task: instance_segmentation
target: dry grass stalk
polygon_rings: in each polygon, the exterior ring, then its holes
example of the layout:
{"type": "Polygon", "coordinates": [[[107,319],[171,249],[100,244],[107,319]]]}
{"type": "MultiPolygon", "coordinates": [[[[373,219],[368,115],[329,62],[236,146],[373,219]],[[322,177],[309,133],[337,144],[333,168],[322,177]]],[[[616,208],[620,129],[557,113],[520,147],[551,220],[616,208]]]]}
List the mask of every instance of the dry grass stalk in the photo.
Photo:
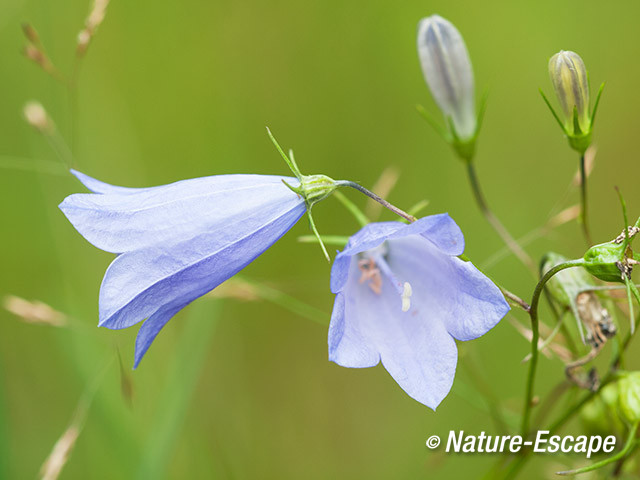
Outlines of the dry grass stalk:
{"type": "Polygon", "coordinates": [[[77,46],[76,53],[78,57],[84,56],[92,39],[95,35],[98,28],[104,20],[109,0],[94,0],[93,7],[85,21],[85,26],[79,33],[77,39],[77,46]]]}
{"type": "MultiPolygon", "coordinates": [[[[386,198],[394,188],[399,178],[399,172],[393,167],[387,167],[382,173],[371,190],[381,197],[386,198]]],[[[371,219],[377,219],[381,213],[382,205],[372,199],[368,199],[365,209],[365,215],[371,219]]]]}
{"type": "Polygon", "coordinates": [[[24,117],[28,124],[41,133],[46,134],[52,133],[54,126],[53,122],[42,105],[42,104],[36,101],[30,101],[25,104],[23,111],[24,117]]]}
{"type": "Polygon", "coordinates": [[[54,446],[49,456],[45,461],[41,469],[40,474],[42,480],[56,480],[59,476],[64,466],[67,462],[71,452],[79,436],[80,432],[80,427],[74,424],[68,428],[58,440],[54,446]]]}
{"type": "Polygon", "coordinates": [[[58,327],[62,327],[67,325],[67,317],[62,313],[55,310],[47,304],[37,301],[31,302],[16,296],[11,295],[4,297],[4,308],[18,317],[26,323],[42,325],[48,325],[58,327]]]}

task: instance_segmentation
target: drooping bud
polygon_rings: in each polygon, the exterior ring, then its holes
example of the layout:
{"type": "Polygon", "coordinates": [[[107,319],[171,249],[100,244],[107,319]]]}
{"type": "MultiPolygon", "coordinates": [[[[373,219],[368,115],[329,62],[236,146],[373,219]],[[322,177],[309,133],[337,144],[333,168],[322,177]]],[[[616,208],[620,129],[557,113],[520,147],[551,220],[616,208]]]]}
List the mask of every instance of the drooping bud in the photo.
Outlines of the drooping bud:
{"type": "Polygon", "coordinates": [[[475,109],[474,78],[472,67],[468,52],[463,39],[456,27],[445,19],[437,15],[433,15],[419,21],[417,43],[419,57],[425,79],[437,104],[443,113],[454,138],[463,143],[474,140],[477,128],[477,119],[475,109]]]}
{"type": "Polygon", "coordinates": [[[561,50],[552,57],[549,62],[549,72],[552,84],[562,108],[564,114],[565,126],[568,132],[575,134],[590,132],[591,123],[589,109],[589,87],[587,73],[584,63],[580,56],[574,52],[561,50]]]}
{"type": "Polygon", "coordinates": [[[627,421],[633,424],[640,421],[640,372],[630,372],[622,377],[618,382],[619,392],[619,401],[620,411],[627,421]]]}

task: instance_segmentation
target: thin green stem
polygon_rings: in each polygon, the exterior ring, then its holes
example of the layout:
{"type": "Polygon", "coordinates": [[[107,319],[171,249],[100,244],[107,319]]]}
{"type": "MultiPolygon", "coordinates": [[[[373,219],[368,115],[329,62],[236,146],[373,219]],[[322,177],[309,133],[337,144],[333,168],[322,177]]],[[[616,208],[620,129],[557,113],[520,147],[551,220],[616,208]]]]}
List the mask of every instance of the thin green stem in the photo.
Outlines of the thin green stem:
{"type": "MultiPolygon", "coordinates": [[[[573,404],[562,413],[547,429],[551,432],[556,432],[561,428],[576,414],[581,410],[584,405],[597,395],[599,391],[613,380],[615,376],[615,371],[618,364],[633,337],[630,333],[627,333],[619,351],[612,361],[610,368],[607,374],[601,382],[599,390],[596,392],[592,391],[587,393],[577,402],[573,404]]],[[[530,450],[525,450],[524,453],[511,463],[503,478],[507,480],[514,478],[527,461],[530,456],[530,450]]],[[[640,323],[640,314],[635,319],[635,327],[637,328],[640,323]]]]}
{"type": "Polygon", "coordinates": [[[622,450],[615,455],[604,460],[582,468],[572,470],[556,472],[556,474],[564,476],[569,475],[575,475],[595,470],[603,467],[611,463],[613,463],[625,457],[632,449],[635,443],[635,436],[638,426],[637,422],[631,426],[627,440],[622,450]]]}
{"type": "Polygon", "coordinates": [[[555,274],[565,269],[584,265],[584,259],[578,259],[565,262],[557,265],[546,272],[536,286],[532,297],[531,306],[529,313],[531,322],[532,335],[531,344],[531,358],[527,380],[524,406],[522,419],[521,434],[525,439],[529,431],[529,427],[533,394],[538,355],[539,326],[538,311],[539,300],[545,285],[555,274]]]}
{"type": "Polygon", "coordinates": [[[588,246],[592,246],[592,242],[590,233],[588,220],[587,197],[587,179],[585,167],[585,156],[583,153],[580,158],[580,179],[581,201],[581,221],[583,233],[588,246]]]}
{"type": "Polygon", "coordinates": [[[339,186],[344,186],[353,188],[357,190],[371,198],[375,201],[379,203],[384,207],[401,217],[405,219],[411,223],[416,221],[415,217],[396,207],[376,194],[355,182],[346,180],[341,180],[334,182],[339,186]]]}
{"type": "Polygon", "coordinates": [[[488,206],[481,189],[475,170],[473,162],[467,162],[467,170],[469,179],[474,195],[477,204],[486,219],[502,239],[507,246],[516,256],[531,272],[535,276],[537,276],[535,263],[532,259],[522,248],[506,229],[488,206]]]}

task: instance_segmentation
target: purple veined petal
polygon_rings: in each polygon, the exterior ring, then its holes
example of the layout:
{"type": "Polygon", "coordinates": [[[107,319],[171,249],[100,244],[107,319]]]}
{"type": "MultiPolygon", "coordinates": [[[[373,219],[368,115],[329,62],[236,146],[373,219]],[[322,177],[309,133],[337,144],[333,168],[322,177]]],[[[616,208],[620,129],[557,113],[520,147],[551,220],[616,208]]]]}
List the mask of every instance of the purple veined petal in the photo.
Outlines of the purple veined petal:
{"type": "Polygon", "coordinates": [[[275,210],[284,210],[304,203],[302,199],[282,183],[283,179],[293,185],[298,184],[296,179],[285,177],[258,175],[221,175],[181,181],[168,185],[134,190],[126,194],[111,193],[102,183],[88,177],[82,177],[89,188],[97,187],[105,194],[75,194],[68,197],[60,204],[60,208],[77,230],[90,242],[100,249],[115,253],[120,253],[148,247],[152,245],[187,239],[201,232],[228,228],[229,222],[241,216],[249,215],[264,216],[275,210]]]}
{"type": "Polygon", "coordinates": [[[456,257],[444,255],[431,244],[418,235],[395,239],[389,242],[388,263],[399,279],[410,282],[414,293],[412,300],[413,308],[428,315],[430,321],[437,321],[443,324],[448,332],[456,339],[466,341],[482,336],[495,326],[510,308],[497,286],[470,262],[465,262],[456,257]]]}
{"type": "Polygon", "coordinates": [[[267,216],[263,210],[229,220],[223,228],[213,231],[207,231],[183,241],[159,244],[122,254],[115,259],[107,270],[101,286],[99,306],[100,314],[100,325],[113,329],[126,328],[171,306],[185,305],[214,288],[241,270],[267,249],[294,225],[306,211],[306,205],[294,202],[285,208],[281,205],[267,216]]]}
{"type": "Polygon", "coordinates": [[[331,274],[331,292],[336,293],[342,289],[346,281],[350,263],[348,257],[376,247],[385,241],[414,234],[420,234],[446,255],[459,255],[463,253],[465,244],[463,235],[460,229],[453,219],[448,214],[444,213],[421,218],[410,224],[406,224],[398,222],[381,222],[369,224],[353,235],[344,250],[337,255],[331,274]]]}
{"type": "Polygon", "coordinates": [[[69,170],[86,188],[95,193],[100,194],[112,194],[125,195],[133,193],[137,193],[146,189],[144,188],[133,188],[118,186],[116,186],[102,182],[74,169],[69,170]]]}
{"type": "Polygon", "coordinates": [[[442,322],[432,318],[429,312],[416,310],[402,312],[397,292],[387,279],[383,279],[381,293],[377,294],[365,284],[359,283],[360,273],[357,263],[357,256],[353,256],[350,265],[349,280],[337,298],[329,334],[329,359],[342,366],[357,368],[376,365],[379,358],[387,370],[407,394],[434,410],[450,390],[454,378],[457,359],[457,350],[454,340],[447,332],[442,322]],[[339,301],[338,297],[343,297],[343,301],[339,301]]]}

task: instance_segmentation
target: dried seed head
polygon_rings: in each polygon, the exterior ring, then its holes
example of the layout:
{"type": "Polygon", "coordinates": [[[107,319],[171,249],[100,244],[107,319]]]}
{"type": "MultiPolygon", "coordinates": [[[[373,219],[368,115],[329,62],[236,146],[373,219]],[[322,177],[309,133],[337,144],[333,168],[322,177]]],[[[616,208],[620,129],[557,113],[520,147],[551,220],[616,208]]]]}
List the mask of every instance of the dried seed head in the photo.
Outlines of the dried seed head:
{"type": "Polygon", "coordinates": [[[35,45],[39,45],[40,43],[39,35],[35,29],[31,24],[27,23],[23,23],[22,25],[22,29],[25,36],[27,40],[31,43],[35,45]]]}
{"type": "Polygon", "coordinates": [[[105,18],[106,13],[106,9],[109,3],[109,0],[95,0],[91,11],[85,21],[85,28],[79,32],[77,39],[77,55],[80,56],[84,55],[90,43],[98,28],[105,18]]]}

